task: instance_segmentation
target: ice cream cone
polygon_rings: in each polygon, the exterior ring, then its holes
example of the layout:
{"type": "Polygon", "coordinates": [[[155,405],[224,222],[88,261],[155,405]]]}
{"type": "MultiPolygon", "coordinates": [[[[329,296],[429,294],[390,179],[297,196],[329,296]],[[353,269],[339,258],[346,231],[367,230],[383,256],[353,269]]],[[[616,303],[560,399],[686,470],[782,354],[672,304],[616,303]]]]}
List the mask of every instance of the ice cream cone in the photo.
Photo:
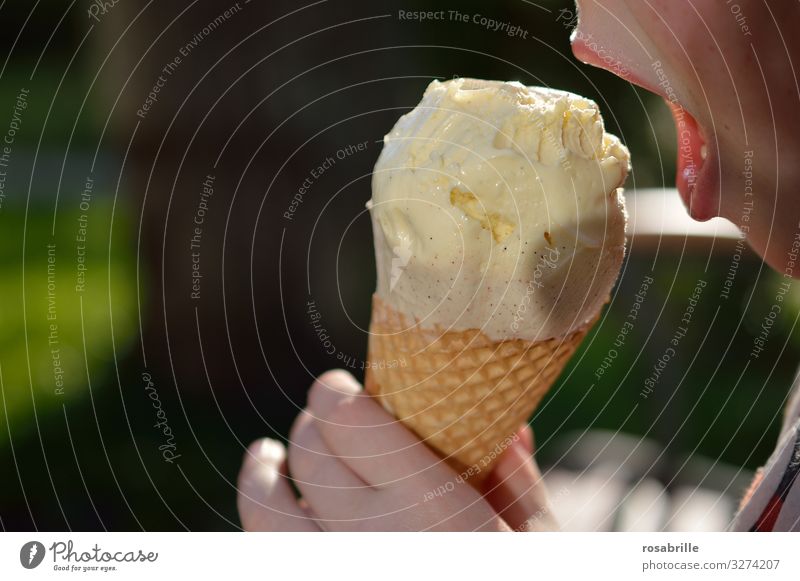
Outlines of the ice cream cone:
{"type": "Polygon", "coordinates": [[[374,232],[377,279],[370,332],[366,390],[474,484],[479,483],[533,412],[597,318],[618,276],[625,245],[625,213],[622,189],[629,167],[629,152],[618,138],[606,132],[597,103],[572,93],[510,82],[458,78],[429,84],[418,106],[401,117],[387,135],[372,178],[372,198],[368,204],[374,232]]]}
{"type": "Polygon", "coordinates": [[[528,419],[553,383],[596,319],[562,338],[539,341],[513,340],[492,340],[479,330],[449,331],[436,325],[426,326],[411,320],[375,295],[373,299],[365,386],[367,392],[376,397],[384,407],[436,451],[471,484],[480,483],[490,470],[491,465],[510,444],[515,433],[528,419]]]}

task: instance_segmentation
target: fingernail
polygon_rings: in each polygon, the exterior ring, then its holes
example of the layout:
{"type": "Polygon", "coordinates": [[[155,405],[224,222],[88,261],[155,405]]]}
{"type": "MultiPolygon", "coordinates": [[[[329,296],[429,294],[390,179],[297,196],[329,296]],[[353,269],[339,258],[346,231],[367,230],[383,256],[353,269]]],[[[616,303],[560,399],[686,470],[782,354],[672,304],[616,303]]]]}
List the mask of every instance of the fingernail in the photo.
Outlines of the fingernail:
{"type": "Polygon", "coordinates": [[[261,463],[276,464],[280,464],[285,458],[285,447],[279,442],[269,438],[263,438],[252,443],[248,448],[248,460],[256,461],[261,463]]]}
{"type": "Polygon", "coordinates": [[[362,393],[360,386],[356,380],[347,372],[340,370],[328,371],[318,378],[310,390],[308,398],[308,409],[315,418],[323,420],[328,417],[331,411],[342,402],[352,397],[362,393]]]}
{"type": "Polygon", "coordinates": [[[327,372],[318,377],[316,382],[329,389],[338,392],[348,394],[356,394],[361,392],[361,386],[353,376],[347,371],[340,369],[335,369],[327,372]]]}

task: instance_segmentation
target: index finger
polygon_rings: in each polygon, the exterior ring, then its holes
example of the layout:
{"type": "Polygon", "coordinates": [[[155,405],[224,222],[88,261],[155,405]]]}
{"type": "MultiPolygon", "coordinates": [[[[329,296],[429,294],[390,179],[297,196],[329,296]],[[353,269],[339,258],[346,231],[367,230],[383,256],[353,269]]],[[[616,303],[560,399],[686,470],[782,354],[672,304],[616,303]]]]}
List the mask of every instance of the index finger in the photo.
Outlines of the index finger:
{"type": "Polygon", "coordinates": [[[436,482],[454,476],[449,467],[414,434],[382,408],[378,402],[364,392],[353,378],[344,372],[329,372],[321,377],[312,387],[309,397],[308,411],[317,418],[319,431],[330,449],[364,480],[376,487],[387,487],[422,478],[436,482]]]}

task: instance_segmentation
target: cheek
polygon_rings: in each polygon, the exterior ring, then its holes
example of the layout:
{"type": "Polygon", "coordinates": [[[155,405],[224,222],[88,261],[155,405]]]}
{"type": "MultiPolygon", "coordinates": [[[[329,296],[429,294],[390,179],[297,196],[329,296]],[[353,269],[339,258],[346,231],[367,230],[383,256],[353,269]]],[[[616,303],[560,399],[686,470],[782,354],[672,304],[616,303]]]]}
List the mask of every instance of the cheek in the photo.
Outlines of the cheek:
{"type": "Polygon", "coordinates": [[[727,6],[714,0],[696,0],[689,5],[668,0],[652,0],[648,2],[615,0],[602,0],[594,2],[579,2],[580,22],[573,36],[573,50],[580,60],[603,68],[664,96],[670,93],[702,122],[709,107],[707,103],[717,96],[729,95],[730,83],[726,78],[731,62],[735,68],[742,58],[740,32],[727,6]],[[719,46],[726,46],[724,57],[719,46]]]}

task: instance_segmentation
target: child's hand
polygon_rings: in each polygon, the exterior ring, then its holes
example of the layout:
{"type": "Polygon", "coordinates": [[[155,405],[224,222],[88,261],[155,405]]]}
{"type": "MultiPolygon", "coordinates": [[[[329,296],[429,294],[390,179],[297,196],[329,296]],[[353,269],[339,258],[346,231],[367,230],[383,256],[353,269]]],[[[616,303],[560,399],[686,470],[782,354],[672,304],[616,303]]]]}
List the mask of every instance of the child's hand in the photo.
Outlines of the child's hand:
{"type": "Polygon", "coordinates": [[[459,483],[458,475],[416,437],[362,391],[361,386],[345,371],[332,371],[321,376],[311,388],[306,409],[299,415],[291,431],[288,456],[283,444],[265,438],[250,445],[239,478],[238,508],[245,530],[279,531],[356,530],[366,531],[389,530],[542,530],[554,527],[541,478],[532,458],[532,435],[527,427],[497,461],[485,484],[483,497],[466,482],[459,483]],[[290,485],[290,478],[299,490],[302,498],[298,500],[290,485]]]}

